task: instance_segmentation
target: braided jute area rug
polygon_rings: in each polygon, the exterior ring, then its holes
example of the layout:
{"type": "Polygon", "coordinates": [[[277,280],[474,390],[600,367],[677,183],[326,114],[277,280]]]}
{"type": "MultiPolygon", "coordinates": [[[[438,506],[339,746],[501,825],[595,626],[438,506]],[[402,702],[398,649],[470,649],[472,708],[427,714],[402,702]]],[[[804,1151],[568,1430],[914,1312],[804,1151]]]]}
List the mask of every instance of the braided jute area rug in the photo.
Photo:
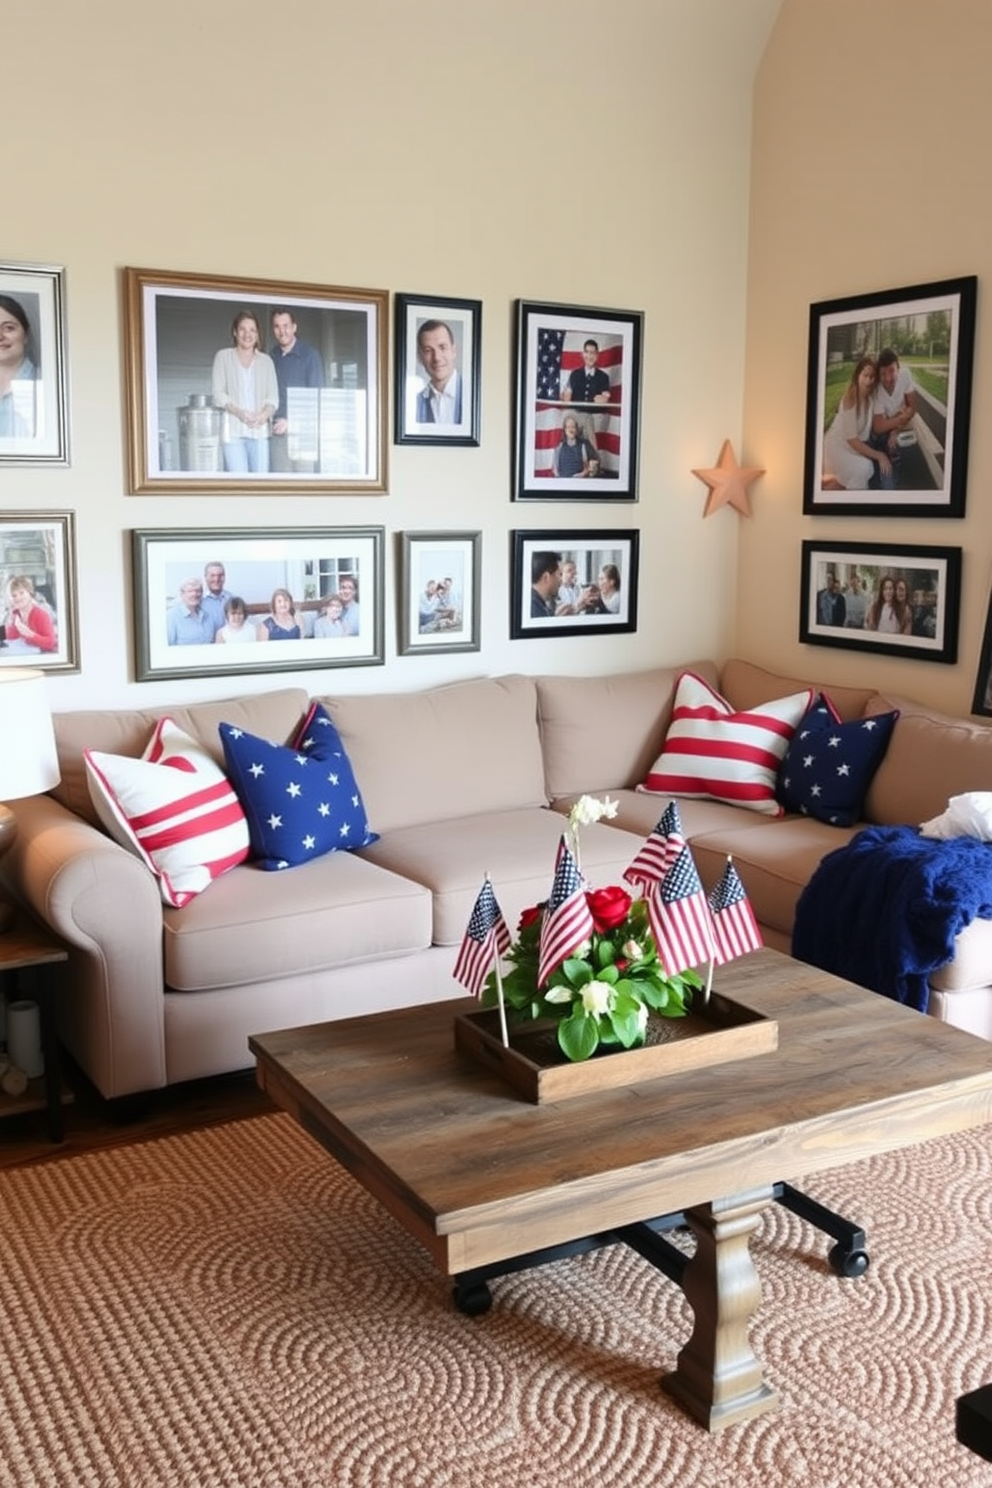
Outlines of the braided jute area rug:
{"type": "Polygon", "coordinates": [[[657,1387],[689,1332],[690,1316],[678,1288],[621,1246],[495,1282],[493,1310],[474,1320],[453,1310],[449,1283],[371,1197],[285,1115],[273,1115],[3,1173],[0,1177],[0,1482],[7,1488],[141,1488],[170,1484],[199,1488],[664,1488],[990,1488],[992,1467],[955,1443],[954,1397],[992,1379],[992,1127],[818,1175],[806,1188],[866,1226],[873,1263],[864,1278],[843,1281],[828,1270],[825,1237],[773,1204],[751,1244],[764,1292],[752,1342],[783,1402],[780,1411],[710,1437],[657,1387]]]}

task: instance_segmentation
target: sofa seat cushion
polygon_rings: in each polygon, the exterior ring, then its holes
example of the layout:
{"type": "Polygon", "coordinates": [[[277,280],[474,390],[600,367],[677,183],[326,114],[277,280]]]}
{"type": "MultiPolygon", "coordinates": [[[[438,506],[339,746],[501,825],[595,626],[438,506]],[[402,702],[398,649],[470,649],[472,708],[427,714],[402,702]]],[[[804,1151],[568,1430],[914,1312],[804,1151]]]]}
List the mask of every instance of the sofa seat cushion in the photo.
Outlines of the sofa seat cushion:
{"type": "Polygon", "coordinates": [[[899,709],[900,717],[887,750],[868,791],[865,802],[865,818],[880,825],[919,825],[943,813],[951,797],[966,792],[992,789],[992,728],[958,717],[948,716],[906,698],[875,694],[865,708],[866,716],[899,709]]]}
{"type": "Polygon", "coordinates": [[[864,824],[848,828],[835,828],[806,817],[791,817],[774,822],[765,820],[758,830],[719,830],[693,837],[691,846],[704,885],[708,891],[714,886],[731,856],[738,871],[759,923],[791,936],[797,901],[824,856],[849,841],[864,824]]]}
{"type": "MultiPolygon", "coordinates": [[[[362,851],[361,857],[424,885],[433,894],[434,944],[455,946],[461,942],[486,872],[512,935],[522,910],[548,898],[553,883],[557,848],[565,825],[561,815],[541,808],[469,817],[386,833],[378,843],[362,851]]],[[[641,845],[640,838],[601,823],[581,828],[581,868],[592,888],[618,883],[641,845]]]]}
{"type": "MultiPolygon", "coordinates": [[[[709,799],[679,798],[678,807],[685,836],[691,842],[697,835],[718,830],[742,830],[752,827],[757,828],[767,824],[767,817],[727,803],[709,799]]],[[[672,798],[631,790],[601,792],[617,804],[617,814],[608,825],[639,836],[642,841],[652,832],[672,798]]],[[[553,809],[566,817],[574,802],[573,796],[553,801],[553,809]]]]}
{"type": "Polygon", "coordinates": [[[535,686],[532,677],[508,676],[453,684],[419,692],[322,698],[355,768],[372,829],[384,836],[396,830],[453,818],[546,805],[535,686]]]}
{"type": "Polygon", "coordinates": [[[583,678],[572,676],[539,676],[536,680],[546,788],[550,799],[614,793],[617,787],[633,787],[642,780],[658,754],[670,721],[675,690],[680,674],[688,669],[715,687],[718,680],[714,664],[704,661],[686,667],[664,668],[583,678]]]}
{"type": "MultiPolygon", "coordinates": [[[[288,873],[266,873],[248,862],[232,870],[183,910],[163,910],[165,981],[171,990],[192,992],[280,980],[307,974],[318,976],[330,969],[407,955],[428,948],[431,938],[431,896],[425,889],[384,870],[352,853],[333,853],[305,864],[288,873]]],[[[356,1011],[361,1011],[361,998],[356,998],[356,1011]]]]}

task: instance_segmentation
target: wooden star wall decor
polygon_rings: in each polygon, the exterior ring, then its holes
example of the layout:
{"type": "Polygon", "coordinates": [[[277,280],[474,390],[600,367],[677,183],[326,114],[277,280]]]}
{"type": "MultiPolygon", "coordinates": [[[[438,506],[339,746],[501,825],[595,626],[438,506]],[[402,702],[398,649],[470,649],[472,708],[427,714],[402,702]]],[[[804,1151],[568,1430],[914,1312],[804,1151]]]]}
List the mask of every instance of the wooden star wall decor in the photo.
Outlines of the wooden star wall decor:
{"type": "Polygon", "coordinates": [[[751,517],[748,488],[755,480],[765,473],[764,468],[739,466],[729,440],[724,440],[716,467],[693,469],[692,473],[704,482],[710,489],[703,515],[707,517],[724,505],[731,505],[744,516],[751,517]]]}

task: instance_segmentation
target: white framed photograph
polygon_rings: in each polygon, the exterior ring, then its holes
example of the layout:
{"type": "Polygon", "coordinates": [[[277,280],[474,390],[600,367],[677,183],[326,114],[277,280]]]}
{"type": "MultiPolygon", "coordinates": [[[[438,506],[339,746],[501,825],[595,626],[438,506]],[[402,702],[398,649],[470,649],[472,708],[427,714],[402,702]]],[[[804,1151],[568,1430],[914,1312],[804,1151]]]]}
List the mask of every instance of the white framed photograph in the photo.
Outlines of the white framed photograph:
{"type": "Polygon", "coordinates": [[[62,267],[42,264],[1,263],[0,268],[0,464],[40,464],[56,466],[68,464],[67,365],[65,339],[65,275],[62,267]]]}
{"type": "Polygon", "coordinates": [[[480,647],[480,599],[481,533],[406,532],[401,534],[399,606],[399,654],[404,656],[445,651],[478,651],[480,647]]]}
{"type": "Polygon", "coordinates": [[[5,512],[0,515],[0,666],[31,666],[54,672],[79,671],[79,657],[74,512],[38,512],[5,512]]]}

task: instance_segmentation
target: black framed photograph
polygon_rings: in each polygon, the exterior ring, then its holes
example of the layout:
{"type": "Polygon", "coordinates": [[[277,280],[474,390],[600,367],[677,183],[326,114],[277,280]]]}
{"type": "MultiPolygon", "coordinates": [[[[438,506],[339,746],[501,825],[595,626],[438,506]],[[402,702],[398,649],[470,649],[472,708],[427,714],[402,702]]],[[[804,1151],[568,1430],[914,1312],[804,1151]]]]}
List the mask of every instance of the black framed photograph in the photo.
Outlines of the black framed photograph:
{"type": "Polygon", "coordinates": [[[992,718],[992,599],[990,599],[985,625],[972,705],[972,713],[992,718]]]}
{"type": "Polygon", "coordinates": [[[65,269],[48,264],[0,263],[0,464],[68,465],[67,361],[65,323],[65,269]]]}
{"type": "Polygon", "coordinates": [[[438,652],[463,652],[480,650],[480,610],[481,536],[479,532],[404,532],[400,534],[399,633],[399,654],[405,656],[438,652]]]}
{"type": "Polygon", "coordinates": [[[817,303],[810,307],[805,465],[803,513],[846,516],[964,517],[965,506],[976,307],[977,279],[973,276],[817,303]]]}
{"type": "Polygon", "coordinates": [[[395,442],[399,444],[458,445],[479,446],[480,440],[481,344],[482,301],[404,294],[395,295],[395,442]]]}
{"type": "Polygon", "coordinates": [[[124,272],[124,319],[130,488],[133,493],[263,492],[381,494],[386,490],[386,391],[388,293],[384,292],[126,268],[124,272]]]}
{"type": "Polygon", "coordinates": [[[802,543],[801,597],[799,640],[804,643],[870,651],[952,664],[957,660],[962,550],[958,547],[808,540],[802,543]]]}
{"type": "Polygon", "coordinates": [[[510,639],[636,631],[640,533],[636,528],[604,531],[511,531],[511,590],[510,639]]]}
{"type": "Polygon", "coordinates": [[[0,666],[30,666],[53,672],[79,672],[79,655],[74,512],[70,511],[0,512],[0,666]]]}
{"type": "Polygon", "coordinates": [[[636,501],[637,480],[643,313],[517,301],[516,500],[636,501]]]}
{"type": "Polygon", "coordinates": [[[253,673],[384,664],[383,527],[342,528],[136,530],[132,532],[136,681],[249,672],[253,673]]]}

